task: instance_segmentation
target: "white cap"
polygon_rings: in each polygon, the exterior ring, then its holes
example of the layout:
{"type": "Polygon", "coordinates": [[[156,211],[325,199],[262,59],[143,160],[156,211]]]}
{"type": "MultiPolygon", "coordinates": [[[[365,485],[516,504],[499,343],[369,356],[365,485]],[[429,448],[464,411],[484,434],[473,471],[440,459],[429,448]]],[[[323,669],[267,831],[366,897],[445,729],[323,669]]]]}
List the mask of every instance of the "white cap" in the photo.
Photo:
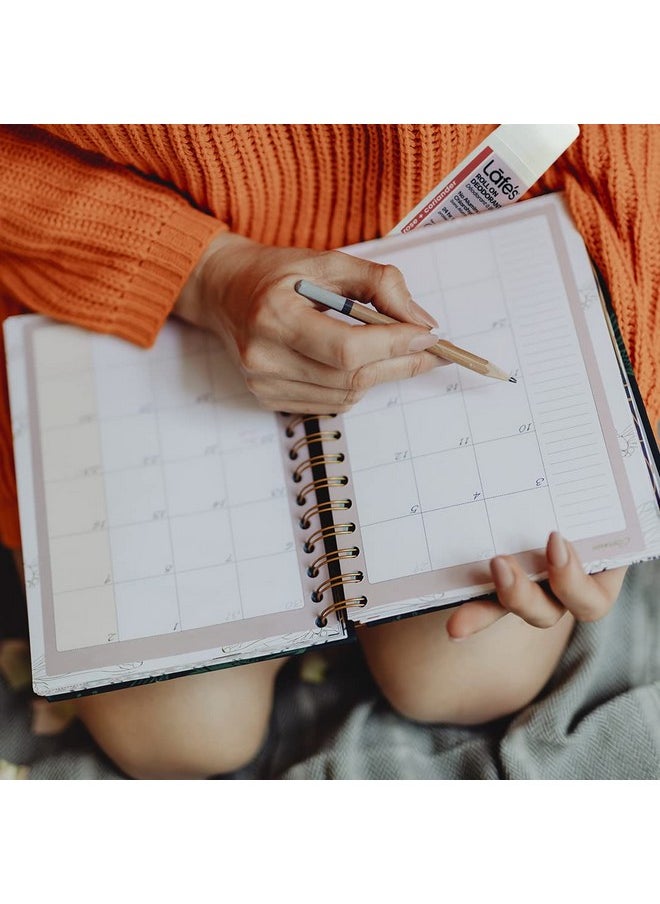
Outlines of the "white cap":
{"type": "Polygon", "coordinates": [[[529,172],[529,185],[533,184],[553,163],[579,135],[579,126],[575,124],[502,124],[495,131],[491,137],[495,136],[506,145],[509,150],[514,153],[529,172]]]}

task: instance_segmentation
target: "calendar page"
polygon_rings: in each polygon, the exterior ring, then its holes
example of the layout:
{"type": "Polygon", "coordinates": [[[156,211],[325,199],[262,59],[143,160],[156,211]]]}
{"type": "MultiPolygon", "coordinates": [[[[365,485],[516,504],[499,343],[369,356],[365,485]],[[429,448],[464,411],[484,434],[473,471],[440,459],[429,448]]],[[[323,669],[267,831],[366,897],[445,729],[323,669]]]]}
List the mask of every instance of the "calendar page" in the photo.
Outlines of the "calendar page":
{"type": "Polygon", "coordinates": [[[283,465],[282,426],[276,415],[259,408],[216,338],[173,320],[165,325],[152,349],[144,350],[118,339],[33,316],[10,318],[5,325],[33,660],[38,692],[70,690],[276,653],[310,645],[342,634],[337,625],[316,628],[299,562],[300,542],[296,542],[288,497],[291,480],[283,465]]]}
{"type": "Polygon", "coordinates": [[[441,366],[412,380],[383,385],[371,390],[342,420],[359,531],[354,542],[360,548],[365,579],[361,587],[369,602],[355,620],[369,620],[383,604],[402,612],[402,601],[413,598],[412,607],[474,596],[492,589],[488,562],[496,554],[516,554],[530,575],[543,574],[545,545],[550,531],[559,530],[572,542],[591,571],[618,553],[628,560],[646,549],[632,484],[640,487],[639,507],[654,501],[642,453],[624,461],[620,438],[632,425],[631,411],[589,263],[581,241],[557,198],[542,198],[508,210],[420,230],[414,235],[353,246],[346,251],[400,268],[415,300],[436,317],[443,337],[483,357],[516,378],[516,383],[493,380],[455,365],[441,366]]]}

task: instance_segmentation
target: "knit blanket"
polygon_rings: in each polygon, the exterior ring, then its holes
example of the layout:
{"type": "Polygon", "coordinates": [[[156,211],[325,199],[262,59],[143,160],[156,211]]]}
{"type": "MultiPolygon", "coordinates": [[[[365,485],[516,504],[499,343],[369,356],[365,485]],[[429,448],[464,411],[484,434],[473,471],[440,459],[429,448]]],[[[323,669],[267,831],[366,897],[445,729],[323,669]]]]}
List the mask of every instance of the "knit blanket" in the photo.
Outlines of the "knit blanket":
{"type": "MultiPolygon", "coordinates": [[[[514,717],[478,727],[425,726],[409,722],[392,711],[370,679],[357,644],[324,653],[314,651],[291,660],[280,673],[269,737],[262,753],[247,767],[223,779],[372,779],[660,779],[660,565],[658,561],[630,567],[618,602],[608,616],[596,623],[578,625],[555,674],[538,698],[514,717]]],[[[125,778],[98,750],[68,703],[50,704],[31,695],[26,641],[0,641],[0,778],[41,780],[125,778]]]]}

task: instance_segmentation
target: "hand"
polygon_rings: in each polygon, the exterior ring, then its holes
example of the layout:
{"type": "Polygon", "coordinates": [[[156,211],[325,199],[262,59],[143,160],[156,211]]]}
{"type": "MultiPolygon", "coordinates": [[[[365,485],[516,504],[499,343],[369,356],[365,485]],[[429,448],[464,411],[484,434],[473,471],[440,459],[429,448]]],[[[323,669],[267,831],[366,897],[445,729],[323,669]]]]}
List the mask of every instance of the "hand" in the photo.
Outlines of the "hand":
{"type": "Polygon", "coordinates": [[[568,612],[578,621],[595,621],[607,614],[618,597],[626,571],[625,567],[590,575],[585,574],[574,548],[556,532],[552,532],[546,548],[548,579],[552,594],[545,592],[539,584],[530,580],[512,556],[498,556],[491,561],[491,572],[498,596],[497,600],[474,600],[461,605],[447,622],[447,632],[452,639],[463,639],[484,629],[507,613],[514,613],[531,625],[541,628],[551,627],[568,612]]]}
{"type": "Polygon", "coordinates": [[[266,246],[230,233],[222,233],[211,243],[173,308],[180,317],[219,335],[242,372],[248,387],[265,408],[287,412],[327,414],[344,412],[359,400],[366,390],[378,383],[406,378],[432,369],[439,360],[422,351],[438,341],[429,330],[438,324],[413,301],[398,269],[366,261],[341,252],[322,252],[266,246]],[[403,323],[394,325],[354,326],[330,317],[294,291],[294,284],[302,278],[358,300],[372,302],[377,309],[403,323]]]}

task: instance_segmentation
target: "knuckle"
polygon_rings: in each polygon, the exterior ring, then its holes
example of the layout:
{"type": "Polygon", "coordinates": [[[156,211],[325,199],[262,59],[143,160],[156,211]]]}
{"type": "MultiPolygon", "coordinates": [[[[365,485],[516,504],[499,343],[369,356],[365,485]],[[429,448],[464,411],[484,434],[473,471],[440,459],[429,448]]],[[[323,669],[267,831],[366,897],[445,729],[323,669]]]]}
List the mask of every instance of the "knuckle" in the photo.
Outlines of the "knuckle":
{"type": "Polygon", "coordinates": [[[254,395],[258,397],[260,394],[261,384],[261,380],[256,376],[249,373],[245,375],[245,381],[247,389],[254,395]]]}
{"type": "Polygon", "coordinates": [[[246,375],[246,380],[259,373],[262,368],[262,356],[260,350],[253,343],[249,343],[239,350],[239,355],[240,363],[246,375]]]}
{"type": "Polygon", "coordinates": [[[347,390],[340,405],[338,406],[337,413],[344,413],[352,408],[362,397],[363,393],[352,388],[347,390]]]}
{"type": "Polygon", "coordinates": [[[407,362],[408,376],[412,378],[428,371],[433,365],[433,360],[427,361],[430,356],[422,354],[407,355],[406,362],[407,362]]]}
{"type": "Polygon", "coordinates": [[[376,381],[375,375],[373,369],[363,365],[351,373],[349,388],[350,392],[360,397],[369,389],[375,385],[376,381]]]}
{"type": "Polygon", "coordinates": [[[402,273],[394,264],[384,264],[379,266],[378,275],[379,287],[383,292],[393,291],[401,288],[405,286],[405,281],[402,273]]]}
{"type": "Polygon", "coordinates": [[[362,350],[361,345],[355,340],[350,337],[339,346],[337,355],[338,359],[338,365],[341,370],[351,373],[358,371],[363,366],[362,350]]]}

